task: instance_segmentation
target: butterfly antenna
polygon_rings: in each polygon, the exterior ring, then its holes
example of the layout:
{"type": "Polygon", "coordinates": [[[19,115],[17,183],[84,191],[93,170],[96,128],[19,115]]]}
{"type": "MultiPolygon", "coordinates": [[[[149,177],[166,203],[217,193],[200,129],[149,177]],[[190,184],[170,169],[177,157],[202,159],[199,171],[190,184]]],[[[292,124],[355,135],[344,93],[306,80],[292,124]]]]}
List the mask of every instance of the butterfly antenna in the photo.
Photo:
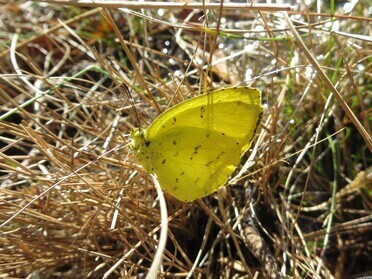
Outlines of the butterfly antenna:
{"type": "Polygon", "coordinates": [[[123,83],[120,84],[120,85],[123,89],[127,95],[130,103],[132,105],[136,120],[137,124],[137,127],[141,127],[140,122],[139,116],[137,111],[135,107],[135,103],[130,91],[128,87],[123,83]]]}

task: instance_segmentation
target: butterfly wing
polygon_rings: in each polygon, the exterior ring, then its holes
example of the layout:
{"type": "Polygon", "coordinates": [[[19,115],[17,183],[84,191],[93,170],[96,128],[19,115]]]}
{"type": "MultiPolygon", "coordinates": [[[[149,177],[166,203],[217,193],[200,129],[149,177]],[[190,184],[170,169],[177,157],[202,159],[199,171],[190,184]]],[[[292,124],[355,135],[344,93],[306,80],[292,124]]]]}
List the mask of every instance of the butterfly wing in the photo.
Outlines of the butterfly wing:
{"type": "Polygon", "coordinates": [[[257,89],[246,87],[230,88],[220,89],[194,98],[180,103],[160,115],[147,129],[147,140],[150,141],[164,133],[168,133],[172,128],[179,127],[189,127],[202,128],[221,132],[228,136],[236,139],[247,150],[254,135],[262,114],[261,96],[261,92],[257,89]]]}
{"type": "Polygon", "coordinates": [[[213,192],[224,185],[230,175],[234,170],[239,162],[241,155],[237,140],[217,132],[199,128],[180,127],[172,129],[169,133],[165,133],[158,137],[149,144],[146,149],[142,149],[147,156],[148,171],[156,174],[162,189],[182,201],[192,201],[198,198],[203,197],[213,192]]]}
{"type": "Polygon", "coordinates": [[[190,201],[208,195],[223,185],[239,163],[241,157],[248,148],[254,135],[260,120],[262,112],[260,92],[256,89],[240,87],[236,88],[219,90],[182,102],[159,116],[147,129],[132,133],[132,143],[137,159],[148,172],[156,174],[161,186],[164,190],[182,201],[190,201]]]}

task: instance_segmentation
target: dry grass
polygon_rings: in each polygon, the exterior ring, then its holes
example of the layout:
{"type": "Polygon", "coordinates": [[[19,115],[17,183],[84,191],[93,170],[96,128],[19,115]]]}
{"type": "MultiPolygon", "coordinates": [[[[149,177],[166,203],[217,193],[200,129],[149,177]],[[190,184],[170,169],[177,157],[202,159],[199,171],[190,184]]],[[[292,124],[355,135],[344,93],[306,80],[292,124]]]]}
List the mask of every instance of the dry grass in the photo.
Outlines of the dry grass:
{"type": "Polygon", "coordinates": [[[243,83],[263,90],[266,107],[263,123],[255,142],[255,163],[237,183],[197,202],[185,204],[166,196],[169,219],[168,238],[160,275],[164,277],[217,278],[249,278],[253,276],[272,278],[345,278],[371,271],[371,140],[371,23],[367,1],[360,1],[345,14],[341,5],[335,9],[323,4],[318,15],[315,4],[293,6],[291,21],[304,42],[302,47],[282,13],[233,10],[203,12],[189,9],[147,9],[130,12],[34,2],[4,3],[0,9],[0,121],[0,278],[125,278],[147,274],[157,249],[160,227],[160,212],[158,199],[150,176],[133,163],[128,141],[129,131],[140,124],[145,126],[168,107],[212,88],[243,83]],[[314,62],[321,64],[317,72],[314,62]],[[131,99],[124,87],[129,88],[131,99]]]}

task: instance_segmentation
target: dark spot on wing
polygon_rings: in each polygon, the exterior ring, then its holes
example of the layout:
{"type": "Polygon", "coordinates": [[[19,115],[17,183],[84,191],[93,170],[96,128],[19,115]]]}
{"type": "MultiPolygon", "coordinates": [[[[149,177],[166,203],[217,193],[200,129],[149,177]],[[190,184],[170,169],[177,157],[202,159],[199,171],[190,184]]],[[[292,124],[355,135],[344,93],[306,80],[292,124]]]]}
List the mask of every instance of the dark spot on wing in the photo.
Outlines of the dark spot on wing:
{"type": "Polygon", "coordinates": [[[199,150],[202,146],[203,145],[199,145],[195,147],[194,150],[193,154],[190,156],[190,160],[193,160],[194,155],[197,155],[199,150]]]}
{"type": "Polygon", "coordinates": [[[212,179],[213,177],[216,173],[216,171],[215,171],[210,175],[209,179],[212,179]]]}
{"type": "Polygon", "coordinates": [[[216,158],[218,161],[221,157],[222,156],[226,153],[223,151],[221,152],[220,152],[218,156],[216,158]]]}
{"type": "Polygon", "coordinates": [[[177,120],[175,116],[173,119],[172,125],[174,125],[175,124],[177,120]]]}
{"type": "Polygon", "coordinates": [[[177,143],[174,139],[172,143],[174,144],[172,145],[177,145],[177,143]]]}
{"type": "Polygon", "coordinates": [[[203,118],[205,113],[205,109],[203,105],[200,109],[200,118],[203,118]]]}
{"type": "Polygon", "coordinates": [[[192,154],[197,154],[199,149],[201,148],[201,145],[199,145],[194,148],[194,153],[192,154]]]}
{"type": "Polygon", "coordinates": [[[163,159],[162,164],[164,165],[166,163],[166,159],[163,159]]]}

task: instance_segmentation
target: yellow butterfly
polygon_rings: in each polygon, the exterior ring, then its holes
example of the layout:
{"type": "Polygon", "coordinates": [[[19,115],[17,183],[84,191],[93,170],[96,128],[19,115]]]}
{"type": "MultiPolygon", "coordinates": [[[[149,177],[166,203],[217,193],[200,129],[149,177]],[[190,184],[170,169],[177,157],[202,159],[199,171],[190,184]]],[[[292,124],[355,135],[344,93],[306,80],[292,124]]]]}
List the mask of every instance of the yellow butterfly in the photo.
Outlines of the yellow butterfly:
{"type": "Polygon", "coordinates": [[[186,202],[201,198],[212,193],[224,185],[239,163],[241,158],[249,147],[259,125],[263,110],[261,103],[261,92],[257,89],[246,87],[236,87],[216,90],[179,103],[156,118],[147,129],[138,128],[131,131],[131,147],[137,161],[150,173],[156,174],[159,182],[163,190],[178,199],[186,202]]]}

